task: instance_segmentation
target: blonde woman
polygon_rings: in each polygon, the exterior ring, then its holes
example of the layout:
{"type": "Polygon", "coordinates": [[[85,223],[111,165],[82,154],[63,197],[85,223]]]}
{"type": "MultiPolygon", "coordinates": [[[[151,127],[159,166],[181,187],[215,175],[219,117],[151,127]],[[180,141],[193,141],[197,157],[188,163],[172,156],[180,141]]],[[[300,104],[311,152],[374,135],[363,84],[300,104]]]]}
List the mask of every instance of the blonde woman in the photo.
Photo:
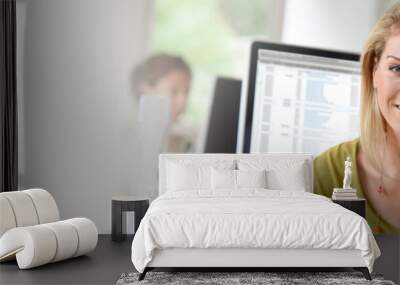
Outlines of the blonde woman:
{"type": "Polygon", "coordinates": [[[317,157],[314,162],[315,175],[314,186],[315,192],[330,197],[334,187],[342,187],[345,160],[349,156],[353,162],[352,169],[352,187],[357,189],[358,196],[367,199],[366,212],[366,218],[374,233],[400,234],[400,4],[396,4],[382,16],[371,32],[365,45],[361,60],[362,66],[361,98],[360,137],[352,141],[342,143],[326,151],[317,157]]]}

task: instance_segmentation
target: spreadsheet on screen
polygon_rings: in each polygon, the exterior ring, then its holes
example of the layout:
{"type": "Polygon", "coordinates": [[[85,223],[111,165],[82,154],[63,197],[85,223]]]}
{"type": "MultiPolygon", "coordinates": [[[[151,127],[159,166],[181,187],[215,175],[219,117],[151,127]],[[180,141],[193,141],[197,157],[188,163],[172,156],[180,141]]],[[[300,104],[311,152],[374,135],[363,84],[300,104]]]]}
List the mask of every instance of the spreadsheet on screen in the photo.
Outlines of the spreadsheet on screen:
{"type": "Polygon", "coordinates": [[[258,52],[251,137],[250,152],[308,152],[317,154],[338,143],[357,137],[359,133],[360,64],[356,61],[346,60],[260,49],[258,52]]]}

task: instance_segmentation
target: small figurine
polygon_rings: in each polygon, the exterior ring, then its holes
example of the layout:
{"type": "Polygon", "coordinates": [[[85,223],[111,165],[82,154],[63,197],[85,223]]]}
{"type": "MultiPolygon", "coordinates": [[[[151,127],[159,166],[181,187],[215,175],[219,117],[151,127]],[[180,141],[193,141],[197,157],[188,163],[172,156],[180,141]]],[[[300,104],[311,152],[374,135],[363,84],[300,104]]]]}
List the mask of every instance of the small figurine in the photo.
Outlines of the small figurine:
{"type": "Polygon", "coordinates": [[[343,184],[343,188],[334,188],[334,190],[332,194],[332,200],[360,200],[357,196],[357,190],[352,188],[351,186],[352,166],[352,162],[351,157],[347,157],[345,163],[343,184]]]}
{"type": "Polygon", "coordinates": [[[352,166],[352,162],[350,157],[347,157],[347,158],[345,162],[344,181],[343,179],[343,189],[351,189],[351,184],[352,166]]]}

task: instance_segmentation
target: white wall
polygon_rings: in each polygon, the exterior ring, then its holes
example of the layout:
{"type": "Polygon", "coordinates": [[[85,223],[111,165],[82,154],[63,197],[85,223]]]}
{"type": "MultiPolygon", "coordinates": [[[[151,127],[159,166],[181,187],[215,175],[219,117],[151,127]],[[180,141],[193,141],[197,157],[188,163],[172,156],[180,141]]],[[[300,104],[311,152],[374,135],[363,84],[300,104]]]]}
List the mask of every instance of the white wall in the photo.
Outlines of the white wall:
{"type": "Polygon", "coordinates": [[[135,63],[144,57],[147,47],[150,0],[45,0],[25,1],[19,0],[19,7],[23,6],[27,9],[22,13],[18,13],[18,24],[27,26],[18,28],[19,38],[23,37],[23,54],[19,59],[19,68],[23,70],[22,82],[18,93],[22,120],[21,126],[23,142],[20,146],[20,166],[22,182],[20,188],[42,187],[50,191],[54,196],[59,206],[63,218],[85,216],[93,220],[101,233],[110,232],[111,198],[116,193],[126,194],[143,193],[141,166],[139,152],[136,117],[136,103],[131,94],[130,74],[135,63]]]}
{"type": "Polygon", "coordinates": [[[370,30],[373,26],[380,14],[382,4],[386,2],[382,0],[337,0],[333,1],[329,0],[286,0],[285,5],[284,19],[282,35],[282,41],[286,43],[347,51],[360,52],[370,30]]]}

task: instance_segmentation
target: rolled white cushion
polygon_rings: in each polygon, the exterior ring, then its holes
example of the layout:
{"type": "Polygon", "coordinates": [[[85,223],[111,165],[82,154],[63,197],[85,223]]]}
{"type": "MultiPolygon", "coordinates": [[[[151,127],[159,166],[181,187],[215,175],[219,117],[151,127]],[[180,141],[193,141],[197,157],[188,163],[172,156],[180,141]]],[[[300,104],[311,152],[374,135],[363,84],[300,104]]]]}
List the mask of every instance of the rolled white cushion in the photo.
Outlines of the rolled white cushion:
{"type": "Polygon", "coordinates": [[[16,226],[15,216],[14,215],[13,210],[8,199],[0,194],[0,237],[6,232],[10,229],[15,228],[16,226]]]}
{"type": "Polygon", "coordinates": [[[57,249],[55,255],[51,261],[51,262],[55,262],[69,258],[74,256],[78,248],[78,244],[79,240],[78,234],[74,227],[70,223],[63,221],[45,224],[43,226],[50,228],[56,236],[57,244],[57,249]]]}
{"type": "Polygon", "coordinates": [[[72,218],[74,219],[65,220],[64,222],[68,223],[74,226],[78,234],[79,240],[78,248],[74,256],[74,257],[85,254],[95,249],[97,244],[98,238],[98,233],[97,228],[94,223],[90,220],[86,218],[72,218]]]}
{"type": "Polygon", "coordinates": [[[13,210],[15,217],[16,224],[18,227],[22,227],[35,225],[39,223],[37,213],[34,205],[32,200],[29,195],[28,195],[22,191],[14,191],[10,192],[4,192],[0,194],[6,198],[9,202],[13,210]]]}
{"type": "Polygon", "coordinates": [[[20,269],[26,269],[42,265],[51,262],[51,261],[55,255],[57,247],[57,243],[56,238],[52,230],[42,225],[35,225],[37,226],[22,227],[14,228],[6,232],[0,239],[0,260],[8,260],[16,254],[17,263],[20,269]]]}
{"type": "Polygon", "coordinates": [[[59,211],[56,203],[52,195],[47,191],[43,189],[28,189],[21,192],[28,194],[34,203],[39,220],[39,224],[49,223],[57,221],[60,219],[59,211]]]}
{"type": "Polygon", "coordinates": [[[20,227],[9,230],[0,238],[0,261],[8,260],[16,256],[17,261],[20,269],[26,269],[42,265],[50,262],[54,262],[88,253],[96,247],[97,243],[97,229],[93,222],[85,218],[77,218],[68,220],[26,227],[20,227]]]}

